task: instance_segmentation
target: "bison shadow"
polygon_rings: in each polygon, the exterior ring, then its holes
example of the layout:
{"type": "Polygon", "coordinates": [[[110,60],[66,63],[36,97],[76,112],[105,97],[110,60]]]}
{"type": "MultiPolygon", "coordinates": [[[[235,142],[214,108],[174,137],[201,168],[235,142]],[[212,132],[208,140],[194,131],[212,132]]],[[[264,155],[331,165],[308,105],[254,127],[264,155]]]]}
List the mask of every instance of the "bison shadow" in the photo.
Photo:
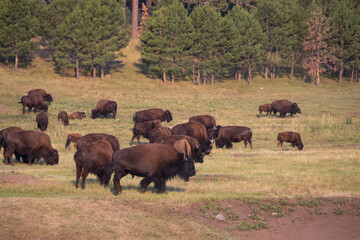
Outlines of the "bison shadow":
{"type": "MultiPolygon", "coordinates": [[[[127,186],[122,185],[122,189],[123,193],[121,194],[124,194],[124,191],[129,190],[134,190],[140,193],[142,193],[141,191],[140,184],[138,185],[125,185],[127,186]]],[[[184,192],[185,190],[186,189],[174,187],[168,186],[166,188],[166,192],[184,192]]],[[[145,194],[149,192],[158,194],[162,194],[163,193],[159,193],[157,189],[155,189],[153,183],[149,185],[144,193],[145,194]]],[[[115,194],[115,191],[113,186],[114,185],[110,186],[110,189],[113,194],[115,194]]]]}

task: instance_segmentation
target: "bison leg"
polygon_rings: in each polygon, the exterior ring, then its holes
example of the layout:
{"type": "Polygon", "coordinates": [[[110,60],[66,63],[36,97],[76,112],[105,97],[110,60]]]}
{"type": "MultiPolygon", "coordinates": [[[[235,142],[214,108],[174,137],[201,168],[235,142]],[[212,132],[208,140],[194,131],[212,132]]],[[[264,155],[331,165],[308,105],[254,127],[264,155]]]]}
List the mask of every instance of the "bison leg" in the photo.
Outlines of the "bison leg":
{"type": "Polygon", "coordinates": [[[76,188],[78,188],[78,184],[82,170],[82,167],[77,165],[76,168],[76,183],[75,184],[76,188]]]}
{"type": "Polygon", "coordinates": [[[81,188],[84,189],[85,189],[85,182],[87,175],[88,177],[89,171],[87,169],[83,168],[82,170],[81,179],[82,180],[81,184],[81,188]]]}
{"type": "Polygon", "coordinates": [[[227,141],[229,142],[225,142],[227,143],[225,144],[227,149],[229,149],[233,147],[233,143],[232,145],[231,141],[227,141]]]}
{"type": "Polygon", "coordinates": [[[146,177],[142,179],[140,183],[141,191],[141,193],[144,193],[148,186],[153,180],[152,177],[146,177]]]}
{"type": "Polygon", "coordinates": [[[278,152],[280,147],[281,151],[282,150],[282,146],[283,142],[279,140],[277,146],[278,152]]]}
{"type": "Polygon", "coordinates": [[[260,109],[259,113],[259,117],[261,117],[262,111],[260,109]]]}
{"type": "Polygon", "coordinates": [[[32,160],[34,156],[32,154],[28,154],[30,155],[27,155],[26,160],[30,166],[32,164],[32,160]]]}
{"type": "Polygon", "coordinates": [[[166,190],[166,184],[165,179],[164,179],[161,177],[154,177],[153,179],[155,186],[155,187],[158,191],[160,193],[164,193],[166,190]]]}
{"type": "Polygon", "coordinates": [[[139,139],[138,135],[133,134],[133,136],[130,142],[130,145],[134,144],[133,143],[133,141],[136,137],[139,144],[139,139]]]}
{"type": "Polygon", "coordinates": [[[115,170],[115,173],[113,179],[113,183],[114,187],[115,195],[118,195],[122,193],[122,189],[120,183],[121,176],[119,172],[120,171],[115,170]]]}

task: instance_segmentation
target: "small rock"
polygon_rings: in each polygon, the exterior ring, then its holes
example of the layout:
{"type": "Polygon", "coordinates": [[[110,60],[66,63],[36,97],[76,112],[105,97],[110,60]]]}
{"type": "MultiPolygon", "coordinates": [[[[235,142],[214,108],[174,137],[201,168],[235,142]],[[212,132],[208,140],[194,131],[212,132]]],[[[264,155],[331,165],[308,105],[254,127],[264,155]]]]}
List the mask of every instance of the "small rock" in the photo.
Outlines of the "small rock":
{"type": "Polygon", "coordinates": [[[224,215],[220,214],[218,214],[217,216],[216,214],[216,219],[221,221],[225,221],[225,219],[224,215]]]}

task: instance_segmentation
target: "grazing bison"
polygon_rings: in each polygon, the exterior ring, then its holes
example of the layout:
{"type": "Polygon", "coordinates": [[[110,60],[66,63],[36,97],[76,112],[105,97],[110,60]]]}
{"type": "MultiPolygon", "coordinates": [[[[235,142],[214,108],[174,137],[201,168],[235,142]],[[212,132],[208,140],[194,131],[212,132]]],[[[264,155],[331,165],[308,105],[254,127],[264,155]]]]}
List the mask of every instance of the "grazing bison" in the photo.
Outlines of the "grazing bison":
{"type": "Polygon", "coordinates": [[[80,119],[80,120],[84,118],[86,118],[86,114],[84,112],[80,112],[76,111],[78,112],[74,112],[69,115],[69,119],[80,119]]]}
{"type": "Polygon", "coordinates": [[[284,100],[277,100],[272,102],[271,107],[271,109],[273,112],[275,116],[277,112],[280,112],[280,117],[285,117],[287,113],[290,113],[292,117],[294,115],[292,114],[301,113],[301,110],[296,103],[292,103],[292,102],[286,99],[282,99],[284,100]]]}
{"type": "Polygon", "coordinates": [[[67,139],[66,141],[65,148],[66,150],[69,146],[71,142],[76,143],[82,136],[81,134],[77,133],[71,133],[67,135],[67,139]]]}
{"type": "Polygon", "coordinates": [[[154,143],[160,143],[173,145],[178,141],[184,139],[189,143],[191,152],[192,153],[188,154],[195,162],[203,163],[203,158],[205,155],[206,150],[202,147],[196,139],[189,136],[183,135],[174,135],[170,136],[162,137],[155,139],[154,143]]]}
{"type": "Polygon", "coordinates": [[[120,149],[120,145],[118,139],[114,136],[109,134],[93,133],[92,134],[88,134],[80,138],[75,144],[75,148],[79,151],[86,145],[92,142],[100,140],[107,140],[111,145],[113,149],[113,151],[116,151],[120,149]]]}
{"type": "Polygon", "coordinates": [[[61,121],[62,121],[62,122],[64,126],[68,126],[69,124],[68,118],[69,119],[68,115],[66,111],[60,111],[58,114],[58,122],[61,121]]]}
{"type": "Polygon", "coordinates": [[[133,136],[131,140],[130,145],[132,145],[134,139],[136,138],[138,143],[141,136],[142,136],[145,138],[149,139],[149,137],[148,133],[153,129],[157,128],[162,127],[161,121],[159,120],[152,120],[154,121],[150,121],[135,123],[133,129],[132,128],[133,134],[133,136]]]}
{"type": "Polygon", "coordinates": [[[194,116],[190,118],[189,117],[189,122],[197,122],[205,126],[205,127],[207,131],[211,129],[215,129],[216,127],[216,122],[214,117],[209,115],[197,115],[199,116],[194,116]]]}
{"type": "Polygon", "coordinates": [[[216,128],[211,129],[207,130],[208,139],[210,140],[213,139],[217,138],[218,136],[219,131],[221,127],[220,125],[217,125],[216,128]]]}
{"type": "Polygon", "coordinates": [[[283,132],[279,133],[277,138],[278,142],[277,146],[279,151],[279,147],[282,149],[283,142],[289,142],[291,143],[293,148],[298,147],[299,150],[303,150],[303,144],[301,140],[300,134],[296,132],[289,131],[287,132],[283,132]]]}
{"type": "Polygon", "coordinates": [[[108,141],[104,140],[99,140],[90,143],[83,147],[82,150],[75,153],[74,158],[76,165],[76,181],[75,185],[77,189],[80,176],[81,175],[82,179],[81,186],[83,190],[85,187],[85,180],[88,174],[91,173],[96,174],[99,180],[101,185],[107,186],[111,177],[113,171],[112,162],[112,158],[113,150],[111,145],[108,141]]]}
{"type": "Polygon", "coordinates": [[[259,105],[259,117],[261,117],[262,112],[266,112],[266,116],[268,116],[269,113],[271,117],[272,107],[271,109],[271,104],[262,104],[264,105],[259,105]]]}
{"type": "Polygon", "coordinates": [[[47,164],[53,165],[54,164],[58,164],[59,158],[58,151],[52,148],[50,139],[48,135],[44,133],[32,130],[27,131],[11,132],[6,135],[4,149],[5,147],[4,157],[5,155],[5,162],[14,165],[12,158],[12,154],[16,153],[22,156],[27,156],[26,161],[31,165],[33,159],[35,158],[39,160],[43,158],[47,164]]]}
{"type": "Polygon", "coordinates": [[[50,104],[53,100],[52,96],[50,94],[46,93],[47,92],[43,89],[33,89],[28,92],[28,96],[38,95],[42,96],[43,100],[49,102],[50,104]]]}
{"type": "Polygon", "coordinates": [[[16,132],[23,131],[23,129],[15,126],[7,128],[1,130],[0,133],[0,151],[3,146],[5,144],[3,143],[5,139],[8,134],[8,133],[12,132],[16,132]]]}
{"type": "Polygon", "coordinates": [[[168,123],[173,120],[171,112],[168,110],[164,111],[163,109],[155,108],[151,109],[136,112],[133,116],[133,121],[134,123],[141,122],[156,120],[158,119],[159,120],[162,122],[167,121],[168,123]]]}
{"type": "Polygon", "coordinates": [[[45,131],[47,128],[49,119],[48,118],[47,114],[42,110],[37,114],[36,118],[37,126],[41,131],[45,131]]]}
{"type": "Polygon", "coordinates": [[[24,96],[22,97],[20,102],[17,103],[21,103],[23,107],[22,113],[24,114],[25,112],[25,107],[28,107],[28,112],[30,112],[34,107],[34,112],[36,112],[38,110],[44,110],[46,113],[48,109],[48,107],[44,102],[43,98],[39,95],[33,95],[31,96],[24,96]]]}
{"type": "Polygon", "coordinates": [[[150,183],[154,182],[156,189],[160,192],[166,192],[166,181],[176,176],[178,176],[186,181],[188,181],[190,177],[196,175],[194,162],[187,154],[178,152],[171,146],[167,144],[162,144],[154,143],[152,144],[141,145],[129,148],[124,148],[113,153],[113,166],[115,174],[113,179],[115,195],[121,194],[122,190],[120,183],[120,179],[128,174],[143,177],[145,177],[140,181],[141,191],[144,192],[150,183]]]}
{"type": "Polygon", "coordinates": [[[221,127],[219,131],[218,136],[215,140],[216,146],[217,148],[221,148],[225,145],[227,149],[228,148],[232,148],[233,145],[232,142],[239,142],[244,141],[245,147],[246,148],[247,147],[247,143],[249,143],[252,150],[252,140],[251,142],[252,137],[252,133],[251,129],[247,127],[237,126],[224,126],[226,127],[221,127]]]}
{"type": "Polygon", "coordinates": [[[186,135],[194,138],[198,141],[200,145],[204,146],[207,150],[206,149],[206,154],[209,154],[212,148],[212,144],[211,141],[209,141],[206,129],[203,125],[197,122],[189,122],[187,123],[179,124],[173,127],[171,131],[172,131],[172,135],[186,135]]]}
{"type": "Polygon", "coordinates": [[[99,100],[95,108],[91,111],[92,115],[92,119],[98,118],[101,114],[102,115],[105,117],[109,114],[113,114],[114,119],[116,119],[117,105],[118,104],[114,101],[104,100],[99,100]]]}
{"type": "Polygon", "coordinates": [[[150,143],[154,143],[156,139],[161,137],[170,136],[172,135],[171,129],[166,127],[162,127],[153,129],[148,133],[149,137],[149,141],[150,143]]]}

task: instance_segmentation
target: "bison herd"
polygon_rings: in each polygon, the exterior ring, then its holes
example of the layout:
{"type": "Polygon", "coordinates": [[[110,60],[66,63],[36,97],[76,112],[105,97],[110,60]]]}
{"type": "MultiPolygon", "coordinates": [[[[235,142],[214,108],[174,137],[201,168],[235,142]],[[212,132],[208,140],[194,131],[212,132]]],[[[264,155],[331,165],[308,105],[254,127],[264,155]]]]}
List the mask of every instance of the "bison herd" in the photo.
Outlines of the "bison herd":
{"type": "MultiPolygon", "coordinates": [[[[209,115],[201,115],[190,117],[188,122],[176,125],[170,128],[162,126],[162,122],[169,122],[174,119],[170,111],[156,108],[136,112],[133,116],[134,125],[132,129],[133,134],[130,144],[131,146],[136,138],[138,146],[120,149],[120,143],[114,135],[99,133],[92,133],[83,136],[77,133],[68,134],[65,145],[65,149],[70,148],[70,143],[74,143],[76,150],[74,157],[76,168],[76,189],[81,176],[81,187],[85,189],[85,180],[89,173],[97,175],[100,183],[107,186],[114,171],[113,180],[115,195],[122,193],[120,181],[126,174],[142,177],[140,184],[141,192],[145,191],[149,184],[153,182],[156,189],[160,192],[166,192],[166,181],[177,176],[186,181],[196,174],[195,163],[203,163],[205,156],[210,154],[214,143],[217,148],[232,148],[233,143],[243,141],[246,149],[248,143],[252,147],[252,132],[250,128],[243,126],[218,126],[214,117],[209,115]],[[151,144],[138,144],[141,137],[148,139],[151,144]]],[[[17,161],[22,158],[23,162],[30,164],[44,160],[46,164],[57,164],[59,160],[58,150],[52,148],[49,136],[45,133],[32,130],[26,130],[16,127],[10,127],[0,131],[0,148],[4,147],[4,163],[14,165],[12,158],[14,154],[17,161]]],[[[42,88],[28,91],[28,95],[21,98],[24,113],[27,106],[29,113],[34,107],[34,112],[39,111],[36,117],[37,126],[42,131],[47,130],[48,120],[47,112],[48,107],[44,102],[50,103],[53,99],[51,95],[47,93],[42,88]]],[[[294,114],[302,112],[297,104],[287,100],[278,100],[269,104],[259,105],[259,118],[262,112],[266,112],[266,115],[279,112],[281,117],[285,117],[287,113],[294,114]]],[[[117,105],[116,101],[100,100],[96,105],[95,109],[91,110],[91,118],[106,117],[110,114],[116,120],[117,105]]],[[[303,145],[299,132],[280,132],[277,137],[278,147],[282,149],[283,142],[290,142],[294,148],[303,149],[303,145]]],[[[59,111],[57,120],[65,126],[69,125],[69,119],[81,119],[86,117],[85,112],[74,112],[69,115],[64,111],[59,111]]]]}

